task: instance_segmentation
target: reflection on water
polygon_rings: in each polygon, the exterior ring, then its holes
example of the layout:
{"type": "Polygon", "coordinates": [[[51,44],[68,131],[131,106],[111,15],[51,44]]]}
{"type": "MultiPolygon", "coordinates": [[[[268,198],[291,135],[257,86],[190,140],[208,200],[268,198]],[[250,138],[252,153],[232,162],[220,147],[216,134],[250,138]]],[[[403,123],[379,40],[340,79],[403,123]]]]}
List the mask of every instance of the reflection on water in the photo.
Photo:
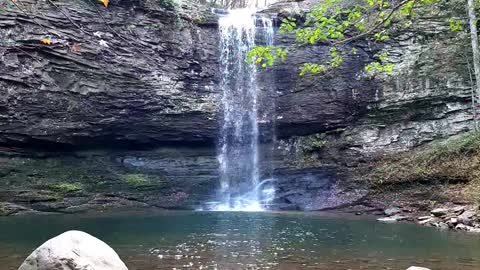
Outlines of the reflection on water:
{"type": "Polygon", "coordinates": [[[463,269],[467,270],[480,269],[480,236],[462,233],[447,232],[408,224],[380,224],[372,220],[345,218],[300,213],[182,212],[138,213],[62,216],[12,217],[0,219],[0,270],[16,269],[24,258],[36,247],[53,236],[70,229],[83,230],[103,240],[112,246],[132,270],[171,269],[341,269],[405,269],[411,265],[422,265],[433,269],[452,270],[463,269]]]}

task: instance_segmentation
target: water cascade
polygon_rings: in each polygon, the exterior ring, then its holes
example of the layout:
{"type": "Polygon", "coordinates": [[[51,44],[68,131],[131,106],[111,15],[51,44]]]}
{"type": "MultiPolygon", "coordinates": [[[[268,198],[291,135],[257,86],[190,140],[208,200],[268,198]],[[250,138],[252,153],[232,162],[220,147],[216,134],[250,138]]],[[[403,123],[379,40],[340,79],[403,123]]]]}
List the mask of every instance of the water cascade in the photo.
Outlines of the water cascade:
{"type": "Polygon", "coordinates": [[[222,91],[221,103],[223,114],[220,134],[218,159],[220,166],[220,177],[221,187],[218,195],[219,201],[211,205],[210,209],[224,211],[262,211],[266,202],[273,196],[273,191],[268,184],[271,180],[261,180],[259,165],[259,87],[257,83],[257,69],[255,65],[247,62],[246,55],[255,45],[255,41],[259,39],[265,44],[271,45],[273,40],[273,32],[272,19],[256,16],[254,10],[242,9],[240,10],[232,10],[226,15],[220,18],[219,23],[220,32],[221,66],[222,78],[220,87],[222,91]]]}

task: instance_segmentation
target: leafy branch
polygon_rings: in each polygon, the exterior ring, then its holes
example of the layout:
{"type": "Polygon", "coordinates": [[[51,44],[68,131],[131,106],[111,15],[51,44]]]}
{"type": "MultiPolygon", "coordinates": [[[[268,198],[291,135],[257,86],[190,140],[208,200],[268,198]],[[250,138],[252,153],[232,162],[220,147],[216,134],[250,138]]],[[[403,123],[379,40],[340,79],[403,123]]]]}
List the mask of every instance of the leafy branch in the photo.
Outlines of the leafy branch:
{"type": "MultiPolygon", "coordinates": [[[[307,45],[324,44],[330,47],[328,55],[321,63],[304,63],[300,68],[300,75],[322,73],[339,67],[344,61],[344,57],[349,54],[356,54],[355,41],[364,40],[371,42],[384,42],[390,38],[389,33],[393,28],[415,16],[414,12],[416,5],[429,5],[438,0],[403,0],[399,1],[377,0],[362,0],[355,4],[350,4],[344,0],[326,0],[311,9],[306,15],[304,22],[299,24],[296,18],[289,17],[282,20],[279,31],[284,34],[293,34],[297,44],[307,45]],[[354,47],[346,51],[346,47],[354,47]]],[[[287,53],[286,49],[267,46],[256,46],[248,55],[248,60],[265,68],[274,64],[276,60],[286,59],[287,53]]],[[[393,65],[387,62],[387,54],[376,54],[375,61],[364,67],[368,73],[378,72],[393,72],[393,65]]]]}

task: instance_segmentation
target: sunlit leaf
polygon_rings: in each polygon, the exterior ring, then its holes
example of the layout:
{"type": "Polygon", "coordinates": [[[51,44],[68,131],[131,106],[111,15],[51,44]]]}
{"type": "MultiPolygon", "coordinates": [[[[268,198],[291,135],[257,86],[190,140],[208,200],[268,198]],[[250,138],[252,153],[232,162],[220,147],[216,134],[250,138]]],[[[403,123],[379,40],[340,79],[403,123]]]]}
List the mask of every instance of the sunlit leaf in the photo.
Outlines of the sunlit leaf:
{"type": "Polygon", "coordinates": [[[46,38],[42,39],[41,38],[40,42],[46,45],[51,45],[51,43],[52,43],[50,39],[46,38]]]}
{"type": "Polygon", "coordinates": [[[109,1],[110,0],[98,0],[106,7],[108,7],[109,1]]]}

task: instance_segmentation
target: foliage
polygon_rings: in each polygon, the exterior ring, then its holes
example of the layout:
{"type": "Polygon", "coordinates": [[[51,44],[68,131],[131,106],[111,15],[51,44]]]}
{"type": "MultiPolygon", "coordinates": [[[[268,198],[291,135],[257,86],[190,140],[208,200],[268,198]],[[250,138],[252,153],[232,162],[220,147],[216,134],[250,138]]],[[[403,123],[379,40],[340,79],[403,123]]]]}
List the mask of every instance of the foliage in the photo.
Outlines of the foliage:
{"type": "Polygon", "coordinates": [[[99,0],[99,2],[100,2],[106,7],[108,7],[109,1],[110,0],[99,0]]]}
{"type": "Polygon", "coordinates": [[[480,132],[470,132],[457,137],[451,138],[439,143],[435,143],[427,146],[421,150],[408,152],[381,160],[378,165],[369,176],[374,186],[381,187],[392,185],[407,184],[468,183],[468,188],[473,197],[478,197],[477,192],[480,186],[480,132]]]}
{"type": "MultiPolygon", "coordinates": [[[[309,11],[304,22],[300,23],[296,18],[289,18],[283,19],[280,28],[281,33],[289,33],[294,35],[296,43],[303,45],[325,44],[330,47],[328,58],[322,60],[322,63],[305,63],[300,68],[300,76],[309,73],[321,73],[340,66],[343,62],[343,58],[348,54],[357,54],[354,42],[361,39],[377,43],[384,42],[390,38],[389,34],[394,28],[409,27],[416,15],[415,11],[418,5],[432,5],[436,0],[406,0],[398,1],[376,0],[360,0],[351,2],[343,0],[325,0],[309,11]]],[[[279,48],[257,46],[248,55],[249,60],[264,67],[271,66],[278,58],[278,51],[284,52],[282,59],[286,58],[286,50],[279,48]]],[[[380,54],[375,57],[376,61],[366,66],[367,72],[393,72],[393,64],[386,62],[386,55],[380,54]]]]}
{"type": "Polygon", "coordinates": [[[247,53],[247,61],[250,63],[261,64],[262,67],[265,68],[268,66],[272,66],[274,62],[278,57],[282,60],[286,59],[287,51],[281,48],[275,48],[272,46],[257,46],[247,53]]]}

